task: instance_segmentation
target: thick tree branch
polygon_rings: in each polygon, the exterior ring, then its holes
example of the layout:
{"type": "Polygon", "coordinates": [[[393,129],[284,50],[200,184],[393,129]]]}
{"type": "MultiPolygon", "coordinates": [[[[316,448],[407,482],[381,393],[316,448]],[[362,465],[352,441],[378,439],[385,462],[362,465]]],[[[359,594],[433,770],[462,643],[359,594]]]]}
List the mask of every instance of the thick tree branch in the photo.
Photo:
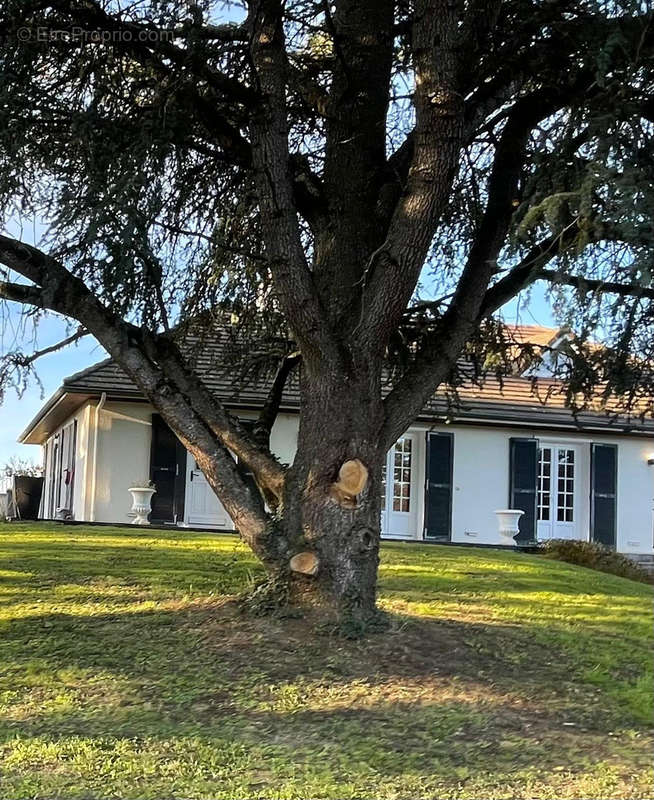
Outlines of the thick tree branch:
{"type": "Polygon", "coordinates": [[[419,0],[416,5],[413,39],[416,85],[415,98],[416,122],[412,145],[413,155],[405,190],[394,212],[385,241],[371,256],[363,281],[361,321],[358,334],[371,349],[384,348],[393,330],[397,327],[413,292],[433,237],[437,221],[446,203],[457,167],[463,132],[463,99],[459,91],[459,64],[460,50],[458,5],[441,0],[419,0]]]}
{"type": "Polygon", "coordinates": [[[534,282],[545,264],[565,250],[574,239],[577,233],[575,226],[570,226],[559,235],[547,237],[529,250],[526,256],[503,277],[487,290],[479,314],[480,318],[488,317],[512,299],[521,291],[534,282]]]}
{"type": "MultiPolygon", "coordinates": [[[[527,287],[538,280],[550,280],[556,275],[560,275],[559,271],[548,271],[542,268],[551,260],[566,251],[575,241],[579,232],[575,220],[558,234],[547,237],[533,247],[518,264],[513,267],[487,291],[480,311],[480,318],[489,316],[527,287]]],[[[588,243],[610,242],[621,241],[646,245],[651,245],[651,228],[646,222],[641,231],[628,227],[602,222],[595,222],[592,232],[586,231],[588,243]]],[[[626,285],[613,282],[595,281],[583,277],[569,276],[581,283],[586,282],[596,290],[601,286],[614,286],[619,289],[626,285]]],[[[645,292],[642,296],[647,297],[649,289],[639,288],[645,292]]]]}
{"type": "Polygon", "coordinates": [[[294,369],[301,361],[301,356],[298,352],[285,357],[279,367],[265,403],[253,428],[253,436],[256,442],[267,450],[270,450],[270,437],[272,429],[279,412],[284,390],[290,375],[294,369]]]}
{"type": "Polygon", "coordinates": [[[205,459],[210,452],[220,465],[223,495],[221,499],[238,526],[239,517],[244,528],[265,527],[268,521],[256,506],[236,469],[228,448],[245,461],[268,491],[279,496],[283,490],[284,473],[280,465],[268,454],[261,451],[237,425],[196,376],[188,370],[177,347],[168,337],[160,336],[136,327],[119,318],[103,305],[82,282],[56,260],[35,248],[5,236],[0,236],[0,262],[32,281],[41,284],[39,288],[9,284],[3,287],[3,294],[13,300],[46,308],[79,321],[104,347],[160,411],[171,427],[196,458],[205,459]]]}
{"type": "Polygon", "coordinates": [[[478,324],[480,311],[490,282],[497,269],[496,259],[505,240],[513,213],[513,203],[523,165],[529,135],[539,120],[550,115],[568,99],[568,89],[564,92],[553,90],[542,90],[518,101],[513,108],[506,123],[496,150],[487,190],[488,198],[485,210],[451,303],[433,335],[427,338],[416,360],[385,400],[386,420],[384,440],[392,443],[401,433],[410,419],[418,414],[454,365],[463,346],[478,324]]]}
{"type": "Polygon", "coordinates": [[[327,215],[327,204],[325,199],[323,182],[310,167],[308,158],[300,153],[290,154],[290,165],[293,183],[293,194],[299,214],[307,221],[314,232],[325,227],[327,215]]]}
{"type": "Polygon", "coordinates": [[[415,134],[412,130],[402,143],[389,157],[382,173],[382,177],[376,209],[376,215],[385,230],[390,223],[393,213],[406,186],[410,168],[414,155],[415,134]]]}
{"type": "Polygon", "coordinates": [[[329,207],[329,219],[316,243],[317,256],[313,265],[317,287],[331,323],[340,339],[345,339],[356,324],[359,307],[358,297],[361,278],[370,254],[380,245],[384,237],[384,229],[377,220],[375,210],[386,161],[386,126],[393,55],[393,1],[389,0],[338,0],[331,15],[329,2],[322,3],[335,51],[329,88],[329,111],[325,124],[325,154],[324,181],[329,207]]]}
{"type": "Polygon", "coordinates": [[[305,258],[289,166],[288,123],[286,107],[286,59],[284,41],[282,5],[278,0],[260,0],[253,11],[251,58],[262,101],[252,119],[251,130],[253,161],[260,208],[263,237],[274,285],[283,311],[304,356],[306,368],[310,370],[320,362],[340,363],[340,354],[330,330],[305,258]]]}
{"type": "Polygon", "coordinates": [[[217,41],[225,43],[241,42],[246,43],[249,38],[247,27],[245,24],[228,23],[218,25],[189,23],[173,30],[175,38],[180,36],[209,41],[217,41]]]}
{"type": "Polygon", "coordinates": [[[30,305],[41,308],[46,308],[42,290],[38,287],[3,281],[0,281],[0,299],[2,299],[24,304],[30,305]]]}

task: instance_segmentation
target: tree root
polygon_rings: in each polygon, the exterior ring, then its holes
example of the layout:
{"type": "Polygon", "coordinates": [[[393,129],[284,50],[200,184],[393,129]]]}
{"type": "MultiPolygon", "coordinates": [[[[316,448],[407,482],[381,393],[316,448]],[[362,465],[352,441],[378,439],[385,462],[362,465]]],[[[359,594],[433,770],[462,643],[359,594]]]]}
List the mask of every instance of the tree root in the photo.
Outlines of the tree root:
{"type": "Polygon", "coordinates": [[[392,626],[392,617],[386,612],[377,608],[370,612],[364,612],[357,602],[345,603],[338,607],[331,604],[322,596],[313,579],[295,574],[282,574],[267,578],[239,596],[239,605],[243,611],[254,616],[264,616],[285,619],[306,618],[319,635],[329,635],[351,640],[361,639],[366,636],[387,632],[392,626]]]}
{"type": "Polygon", "coordinates": [[[282,618],[301,616],[301,609],[297,606],[293,605],[291,599],[291,583],[289,577],[285,575],[281,575],[268,578],[255,586],[252,590],[244,592],[239,598],[239,604],[242,609],[255,616],[274,616],[282,618]]]}

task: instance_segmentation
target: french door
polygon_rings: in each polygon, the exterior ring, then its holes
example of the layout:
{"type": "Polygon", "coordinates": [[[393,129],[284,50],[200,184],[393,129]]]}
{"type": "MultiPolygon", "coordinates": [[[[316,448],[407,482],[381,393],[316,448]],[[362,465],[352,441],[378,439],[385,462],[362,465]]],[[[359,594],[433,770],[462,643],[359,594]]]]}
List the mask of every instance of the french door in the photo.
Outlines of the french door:
{"type": "Polygon", "coordinates": [[[579,448],[566,444],[554,444],[544,443],[540,446],[538,471],[537,498],[538,539],[580,539],[579,512],[580,508],[579,497],[580,475],[579,448]]]}
{"type": "Polygon", "coordinates": [[[397,441],[387,454],[386,461],[382,471],[381,524],[381,536],[408,538],[416,536],[416,500],[414,488],[416,445],[413,435],[406,435],[397,441]]]}

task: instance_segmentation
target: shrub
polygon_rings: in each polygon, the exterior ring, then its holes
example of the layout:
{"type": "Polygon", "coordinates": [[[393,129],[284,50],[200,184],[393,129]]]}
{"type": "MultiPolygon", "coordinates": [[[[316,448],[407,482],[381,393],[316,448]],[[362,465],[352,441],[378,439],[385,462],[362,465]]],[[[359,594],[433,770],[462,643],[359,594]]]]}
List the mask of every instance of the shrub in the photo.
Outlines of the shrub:
{"type": "Polygon", "coordinates": [[[626,556],[597,543],[575,540],[554,539],[546,542],[541,548],[541,552],[548,557],[638,581],[648,583],[652,583],[652,577],[636,563],[626,556]]]}

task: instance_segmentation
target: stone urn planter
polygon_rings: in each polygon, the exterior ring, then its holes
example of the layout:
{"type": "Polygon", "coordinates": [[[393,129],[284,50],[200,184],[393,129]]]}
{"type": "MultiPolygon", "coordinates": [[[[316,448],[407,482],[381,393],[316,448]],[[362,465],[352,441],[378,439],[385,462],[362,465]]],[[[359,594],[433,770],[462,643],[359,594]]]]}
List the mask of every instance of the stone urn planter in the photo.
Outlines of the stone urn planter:
{"type": "Polygon", "coordinates": [[[514,509],[504,509],[495,511],[498,519],[499,532],[501,537],[506,540],[514,540],[514,538],[519,532],[519,520],[525,511],[514,509]]]}
{"type": "Polygon", "coordinates": [[[148,517],[150,513],[152,496],[156,491],[153,487],[139,486],[127,489],[131,493],[133,502],[131,510],[136,516],[132,523],[135,525],[150,525],[148,517]]]}

